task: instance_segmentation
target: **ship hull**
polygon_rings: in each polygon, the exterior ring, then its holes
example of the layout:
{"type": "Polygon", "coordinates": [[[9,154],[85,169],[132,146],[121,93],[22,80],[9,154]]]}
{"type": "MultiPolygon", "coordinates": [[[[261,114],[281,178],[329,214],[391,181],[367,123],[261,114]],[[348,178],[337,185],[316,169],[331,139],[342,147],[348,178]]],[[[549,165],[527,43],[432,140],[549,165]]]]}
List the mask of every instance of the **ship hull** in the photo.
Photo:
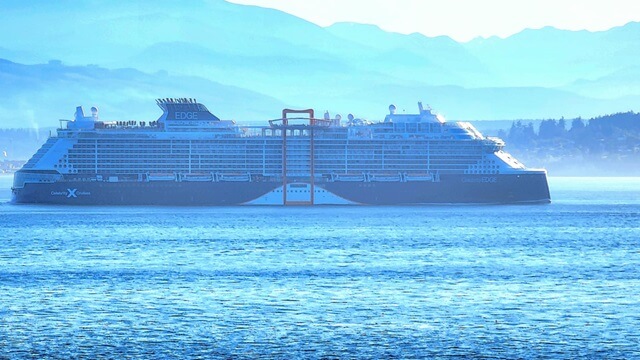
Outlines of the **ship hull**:
{"type": "Polygon", "coordinates": [[[328,184],[327,189],[339,195],[346,194],[354,201],[367,204],[387,205],[400,204],[439,204],[443,203],[460,204],[470,203],[491,204],[526,203],[541,203],[550,202],[550,197],[546,174],[524,174],[522,175],[501,175],[497,176],[471,175],[443,175],[439,182],[399,182],[359,183],[356,189],[343,183],[336,183],[328,184]]]}
{"type": "Polygon", "coordinates": [[[173,181],[141,182],[79,182],[63,181],[51,183],[27,183],[13,191],[13,202],[21,204],[107,205],[211,206],[216,205],[344,205],[348,204],[379,205],[446,204],[490,204],[549,203],[550,198],[546,172],[533,173],[489,175],[443,175],[436,181],[376,182],[336,181],[315,183],[313,188],[305,181],[289,180],[298,187],[285,186],[280,182],[259,181],[243,182],[177,182],[173,181]]]}

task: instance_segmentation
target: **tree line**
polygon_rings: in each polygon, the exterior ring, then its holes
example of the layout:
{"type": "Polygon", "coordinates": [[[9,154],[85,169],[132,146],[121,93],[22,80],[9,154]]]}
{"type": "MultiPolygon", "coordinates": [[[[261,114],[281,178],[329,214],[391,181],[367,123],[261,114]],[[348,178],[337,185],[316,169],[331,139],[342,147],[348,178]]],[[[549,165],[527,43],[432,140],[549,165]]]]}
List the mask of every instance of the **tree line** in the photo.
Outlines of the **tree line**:
{"type": "Polygon", "coordinates": [[[514,121],[510,129],[501,130],[498,135],[507,142],[507,150],[524,159],[525,163],[532,163],[536,166],[564,169],[569,168],[578,169],[587,165],[596,169],[607,169],[614,168],[613,173],[621,175],[630,174],[640,174],[640,153],[640,114],[631,111],[601,116],[585,120],[580,117],[568,120],[563,118],[542,120],[536,130],[532,122],[514,121]]]}
{"type": "Polygon", "coordinates": [[[525,124],[520,120],[513,122],[511,128],[507,131],[503,130],[498,134],[511,145],[517,147],[542,145],[549,142],[559,142],[572,143],[577,147],[583,147],[591,150],[606,149],[623,144],[630,146],[638,146],[640,138],[640,113],[630,112],[619,113],[592,118],[586,121],[580,117],[567,121],[565,118],[542,120],[536,132],[532,122],[525,124]]]}

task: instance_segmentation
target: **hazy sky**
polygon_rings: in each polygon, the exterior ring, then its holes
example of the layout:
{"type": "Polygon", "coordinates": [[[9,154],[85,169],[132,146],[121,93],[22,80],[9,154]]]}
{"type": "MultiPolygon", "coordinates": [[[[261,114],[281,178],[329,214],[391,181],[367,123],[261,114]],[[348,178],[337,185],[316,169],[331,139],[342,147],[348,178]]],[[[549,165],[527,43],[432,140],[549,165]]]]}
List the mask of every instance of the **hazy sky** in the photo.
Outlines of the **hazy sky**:
{"type": "Polygon", "coordinates": [[[279,9],[325,27],[336,22],[346,21],[379,25],[384,30],[402,33],[420,32],[428,36],[447,35],[459,41],[467,41],[478,36],[488,37],[494,35],[505,37],[518,32],[525,28],[539,28],[547,26],[571,30],[604,30],[625,24],[630,21],[640,21],[640,0],[227,0],[234,3],[254,5],[279,9]]]}

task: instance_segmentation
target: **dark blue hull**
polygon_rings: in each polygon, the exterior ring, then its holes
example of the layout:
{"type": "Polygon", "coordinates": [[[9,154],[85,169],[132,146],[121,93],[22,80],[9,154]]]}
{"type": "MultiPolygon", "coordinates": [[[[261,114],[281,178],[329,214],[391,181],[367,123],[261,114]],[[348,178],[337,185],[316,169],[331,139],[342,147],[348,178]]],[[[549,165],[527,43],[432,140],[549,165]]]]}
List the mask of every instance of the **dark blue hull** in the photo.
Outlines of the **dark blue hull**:
{"type": "MultiPolygon", "coordinates": [[[[287,203],[304,204],[358,204],[381,205],[436,204],[498,204],[521,203],[545,203],[550,201],[550,197],[546,174],[541,172],[524,174],[478,175],[442,175],[438,181],[376,182],[350,182],[346,181],[322,182],[315,184],[314,196],[309,195],[302,201],[291,201],[295,196],[300,197],[305,190],[289,190],[287,203]],[[320,199],[320,195],[330,194],[331,198],[320,199]],[[341,199],[336,203],[331,199],[341,199]]],[[[215,205],[265,204],[283,205],[284,201],[282,194],[282,183],[265,181],[249,182],[181,182],[167,181],[133,182],[61,181],[54,183],[26,183],[23,187],[14,189],[13,196],[14,203],[29,204],[105,205],[145,205],[192,206],[215,205]],[[268,201],[260,200],[268,197],[268,201]]]]}
{"type": "Polygon", "coordinates": [[[442,175],[439,182],[363,182],[356,185],[336,182],[327,184],[326,188],[337,194],[348,194],[350,200],[361,203],[386,205],[403,204],[474,203],[493,204],[550,202],[550,196],[546,174],[505,175],[490,176],[480,175],[442,175]]]}

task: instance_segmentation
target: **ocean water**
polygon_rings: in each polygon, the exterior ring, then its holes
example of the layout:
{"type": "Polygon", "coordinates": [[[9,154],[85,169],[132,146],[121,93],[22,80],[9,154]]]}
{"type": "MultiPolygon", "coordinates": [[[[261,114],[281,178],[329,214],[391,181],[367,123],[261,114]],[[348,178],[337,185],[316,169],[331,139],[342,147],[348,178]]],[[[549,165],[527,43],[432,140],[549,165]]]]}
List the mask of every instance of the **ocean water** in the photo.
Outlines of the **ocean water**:
{"type": "Polygon", "coordinates": [[[519,206],[314,207],[213,207],[209,208],[20,206],[8,204],[10,177],[0,177],[0,358],[230,358],[322,359],[345,358],[562,358],[640,358],[640,178],[550,178],[552,204],[519,206]]]}

